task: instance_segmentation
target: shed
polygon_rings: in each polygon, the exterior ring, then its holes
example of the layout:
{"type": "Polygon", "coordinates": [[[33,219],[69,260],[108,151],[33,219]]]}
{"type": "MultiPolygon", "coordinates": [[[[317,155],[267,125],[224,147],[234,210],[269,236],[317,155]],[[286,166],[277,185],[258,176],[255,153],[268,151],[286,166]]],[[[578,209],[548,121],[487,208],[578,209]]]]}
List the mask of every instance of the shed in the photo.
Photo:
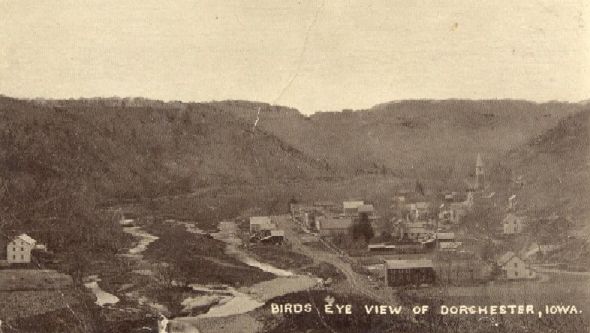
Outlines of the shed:
{"type": "Polygon", "coordinates": [[[417,260],[386,260],[384,265],[385,271],[386,284],[389,286],[394,287],[415,284],[415,285],[430,284],[435,281],[435,277],[434,266],[432,260],[426,259],[419,259],[417,260]]]}

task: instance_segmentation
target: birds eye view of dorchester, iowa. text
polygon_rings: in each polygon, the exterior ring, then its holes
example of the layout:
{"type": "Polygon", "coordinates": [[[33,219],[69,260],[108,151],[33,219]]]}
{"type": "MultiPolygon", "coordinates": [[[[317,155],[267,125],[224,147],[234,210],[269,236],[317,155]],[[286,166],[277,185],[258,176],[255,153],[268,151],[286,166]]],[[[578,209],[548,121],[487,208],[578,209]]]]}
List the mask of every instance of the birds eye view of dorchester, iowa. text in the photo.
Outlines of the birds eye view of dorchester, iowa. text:
{"type": "Polygon", "coordinates": [[[590,0],[438,0],[170,0],[0,0],[0,333],[590,333],[590,0]]]}

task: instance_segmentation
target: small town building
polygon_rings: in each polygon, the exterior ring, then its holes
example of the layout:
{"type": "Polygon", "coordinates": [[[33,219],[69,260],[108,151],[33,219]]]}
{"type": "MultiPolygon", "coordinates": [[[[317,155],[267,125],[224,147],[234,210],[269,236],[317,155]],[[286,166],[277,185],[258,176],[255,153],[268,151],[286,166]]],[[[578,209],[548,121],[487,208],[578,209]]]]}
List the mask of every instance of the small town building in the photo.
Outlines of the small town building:
{"type": "Polygon", "coordinates": [[[425,248],[423,244],[410,242],[397,242],[393,243],[386,244],[388,243],[368,244],[368,252],[379,253],[389,253],[402,254],[421,253],[425,252],[425,248]]]}
{"type": "Polygon", "coordinates": [[[516,214],[510,213],[503,219],[502,223],[503,229],[503,233],[507,235],[516,234],[518,234],[522,232],[525,226],[526,221],[525,217],[514,215],[516,214]]]}
{"type": "Polygon", "coordinates": [[[405,239],[417,242],[423,242],[434,238],[435,231],[434,227],[431,223],[427,222],[409,222],[402,225],[403,231],[403,239],[405,239]]]}
{"type": "Polygon", "coordinates": [[[334,202],[330,201],[315,201],[313,205],[316,209],[321,211],[325,214],[330,214],[328,213],[336,214],[340,213],[340,209],[338,205],[334,202]]]}
{"type": "Polygon", "coordinates": [[[270,217],[266,216],[253,216],[255,217],[250,217],[250,232],[251,234],[255,234],[263,230],[269,230],[276,229],[276,227],[272,222],[270,217]]]}
{"type": "Polygon", "coordinates": [[[363,205],[358,207],[358,215],[354,218],[359,220],[364,213],[367,217],[369,221],[373,226],[374,228],[377,226],[373,225],[378,219],[378,217],[375,213],[374,205],[370,204],[365,204],[363,205]]]}
{"type": "Polygon", "coordinates": [[[410,212],[409,216],[410,220],[417,221],[421,221],[426,220],[430,217],[431,209],[431,203],[422,201],[421,202],[411,203],[408,207],[410,212]]]}
{"type": "Polygon", "coordinates": [[[466,216],[468,212],[472,209],[474,203],[474,199],[473,192],[467,192],[465,196],[456,192],[452,192],[451,194],[446,194],[443,203],[439,209],[439,215],[438,213],[439,220],[443,221],[447,221],[451,223],[456,224],[460,222],[462,218],[466,216]]]}
{"type": "Polygon", "coordinates": [[[266,231],[265,235],[261,237],[260,241],[261,243],[276,244],[281,244],[283,243],[285,239],[285,235],[284,230],[280,230],[276,229],[277,230],[270,230],[266,231]]]}
{"type": "Polygon", "coordinates": [[[358,216],[358,208],[364,205],[364,201],[344,201],[343,204],[343,212],[344,216],[350,217],[354,217],[358,216]]]}
{"type": "Polygon", "coordinates": [[[439,232],[435,233],[435,238],[437,242],[439,245],[445,243],[451,243],[455,241],[455,234],[452,232],[439,232]]]}
{"type": "Polygon", "coordinates": [[[496,262],[498,268],[502,274],[502,277],[509,280],[524,279],[532,279],[536,278],[536,272],[522,259],[513,252],[509,251],[497,259],[496,262]]]}
{"type": "Polygon", "coordinates": [[[440,242],[438,245],[440,250],[443,251],[456,251],[461,247],[462,243],[463,242],[457,242],[451,241],[453,242],[440,242]]]}
{"type": "Polygon", "coordinates": [[[439,219],[443,221],[447,221],[454,224],[458,224],[464,216],[466,216],[468,211],[468,207],[461,202],[455,202],[451,203],[445,203],[441,208],[439,212],[439,219]]]}
{"type": "Polygon", "coordinates": [[[339,218],[333,217],[322,216],[317,219],[317,226],[321,237],[334,237],[340,235],[345,235],[349,234],[350,229],[353,224],[353,219],[348,217],[339,218]]]}
{"type": "Polygon", "coordinates": [[[10,264],[31,263],[31,251],[35,248],[37,241],[26,234],[21,234],[8,243],[6,249],[7,257],[7,262],[10,264]]]}
{"type": "Polygon", "coordinates": [[[395,287],[407,285],[433,284],[435,280],[435,275],[434,266],[432,260],[422,259],[417,260],[386,260],[384,265],[385,271],[385,276],[386,286],[395,287]]]}
{"type": "Polygon", "coordinates": [[[374,215],[375,211],[374,206],[371,204],[364,204],[360,206],[357,208],[358,214],[363,214],[374,215]]]}

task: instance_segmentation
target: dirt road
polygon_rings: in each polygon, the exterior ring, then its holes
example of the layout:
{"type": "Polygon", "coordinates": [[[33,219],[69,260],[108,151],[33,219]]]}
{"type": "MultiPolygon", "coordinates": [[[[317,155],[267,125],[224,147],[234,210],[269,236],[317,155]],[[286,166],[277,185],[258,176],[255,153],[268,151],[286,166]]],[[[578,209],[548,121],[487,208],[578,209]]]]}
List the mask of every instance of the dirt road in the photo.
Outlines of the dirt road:
{"type": "Polygon", "coordinates": [[[349,258],[345,254],[341,253],[330,244],[324,243],[329,250],[322,250],[305,245],[301,240],[302,231],[302,227],[290,218],[290,216],[274,216],[273,219],[277,223],[279,228],[284,230],[286,238],[292,245],[292,249],[313,259],[317,263],[324,261],[334,266],[344,274],[347,279],[339,287],[348,292],[357,293],[385,304],[399,304],[398,300],[392,292],[388,290],[386,292],[373,290],[371,287],[372,284],[366,276],[355,272],[352,268],[353,259],[349,258]]]}

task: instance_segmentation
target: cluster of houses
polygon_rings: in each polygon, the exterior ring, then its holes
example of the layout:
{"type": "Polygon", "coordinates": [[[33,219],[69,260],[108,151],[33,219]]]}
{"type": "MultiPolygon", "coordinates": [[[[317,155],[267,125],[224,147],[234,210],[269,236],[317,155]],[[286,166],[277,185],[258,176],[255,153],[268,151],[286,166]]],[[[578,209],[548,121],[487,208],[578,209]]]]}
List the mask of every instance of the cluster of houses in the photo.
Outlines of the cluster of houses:
{"type": "Polygon", "coordinates": [[[6,265],[21,264],[27,264],[31,263],[33,256],[32,254],[34,250],[46,251],[46,246],[37,242],[37,241],[28,235],[24,233],[14,237],[8,237],[4,235],[0,235],[0,264],[6,265]]]}
{"type": "Polygon", "coordinates": [[[391,208],[395,215],[391,221],[394,239],[398,242],[421,244],[427,247],[437,246],[441,249],[452,250],[459,248],[460,243],[455,241],[455,234],[450,230],[473,208],[473,192],[462,194],[455,192],[446,193],[440,198],[425,195],[420,193],[405,191],[400,191],[394,195],[391,208]]]}
{"type": "Polygon", "coordinates": [[[349,234],[351,227],[363,217],[367,219],[369,224],[374,225],[379,218],[376,214],[373,204],[360,200],[343,201],[341,205],[330,201],[319,201],[312,204],[304,204],[294,203],[290,205],[291,214],[293,219],[297,221],[306,229],[311,232],[318,233],[321,237],[332,238],[349,234]]]}
{"type": "MultiPolygon", "coordinates": [[[[426,193],[422,185],[417,182],[415,191],[404,190],[396,192],[393,196],[390,208],[393,218],[389,221],[391,228],[389,237],[378,237],[368,244],[368,251],[382,257],[384,261],[384,277],[387,285],[393,286],[429,284],[435,281],[452,284],[471,283],[497,278],[509,280],[536,278],[536,273],[521,257],[512,252],[508,252],[492,260],[477,259],[474,253],[465,250],[469,245],[469,240],[456,238],[457,227],[474,208],[475,199],[491,199],[495,193],[484,196],[485,182],[485,173],[483,161],[478,154],[475,167],[475,183],[470,185],[466,192],[449,192],[438,194],[426,193]],[[421,255],[421,259],[402,259],[402,254],[427,252],[437,250],[437,256],[421,255]],[[445,252],[449,258],[442,259],[445,252]]],[[[328,201],[319,201],[312,204],[292,203],[290,207],[292,217],[306,229],[328,239],[348,234],[354,224],[362,218],[369,221],[375,227],[379,218],[372,203],[361,200],[349,200],[338,204],[328,201]]],[[[523,232],[526,226],[526,218],[516,213],[516,198],[513,194],[508,200],[507,213],[500,226],[502,234],[513,235],[523,232]]]]}
{"type": "Polygon", "coordinates": [[[250,218],[249,222],[250,242],[256,242],[272,244],[282,244],[285,238],[284,230],[278,229],[276,223],[273,222],[271,217],[267,216],[254,216],[250,218]]]}

